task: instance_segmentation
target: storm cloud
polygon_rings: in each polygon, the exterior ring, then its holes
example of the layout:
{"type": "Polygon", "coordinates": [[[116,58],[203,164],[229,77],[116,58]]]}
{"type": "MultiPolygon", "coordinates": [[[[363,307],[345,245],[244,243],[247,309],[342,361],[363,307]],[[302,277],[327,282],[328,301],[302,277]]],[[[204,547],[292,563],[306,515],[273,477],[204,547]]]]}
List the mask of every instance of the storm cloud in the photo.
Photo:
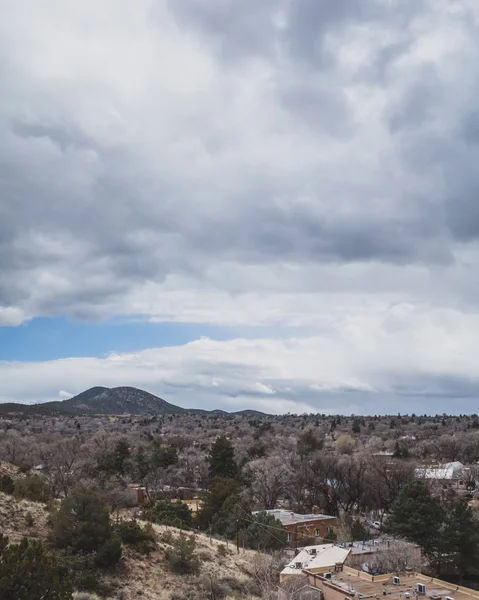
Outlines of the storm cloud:
{"type": "MultiPolygon", "coordinates": [[[[376,323],[390,323],[396,306],[414,306],[399,320],[421,330],[410,342],[423,349],[441,325],[439,315],[448,315],[448,340],[460,347],[465,329],[478,332],[477,317],[479,252],[479,116],[476,99],[479,91],[479,6],[471,0],[263,0],[147,0],[59,1],[7,0],[2,5],[0,60],[0,324],[16,326],[38,316],[62,316],[94,320],[115,316],[170,321],[278,327],[270,351],[280,353],[276,341],[294,339],[300,326],[306,346],[320,365],[327,347],[349,338],[359,326],[365,346],[374,337],[378,352],[356,359],[349,351],[334,383],[316,381],[312,370],[278,385],[278,367],[263,381],[248,370],[242,381],[222,370],[222,381],[230,381],[220,399],[244,396],[250,382],[268,386],[291,407],[320,407],[323,402],[311,389],[335,389],[347,407],[371,407],[380,393],[394,406],[405,396],[418,399],[427,411],[431,397],[474,396],[479,380],[469,361],[451,367],[451,350],[440,346],[416,355],[415,365],[394,350],[394,363],[387,362],[391,346],[403,347],[394,333],[376,335],[376,323]],[[307,339],[322,339],[321,345],[307,346],[307,339]]],[[[189,361],[180,379],[194,384],[197,365],[189,361]]],[[[147,385],[139,370],[130,372],[130,384],[147,385]]],[[[210,384],[204,395],[216,394],[220,386],[210,384]]],[[[57,389],[71,389],[70,382],[61,380],[57,389]]],[[[260,374],[265,358],[256,354],[260,374]]]]}

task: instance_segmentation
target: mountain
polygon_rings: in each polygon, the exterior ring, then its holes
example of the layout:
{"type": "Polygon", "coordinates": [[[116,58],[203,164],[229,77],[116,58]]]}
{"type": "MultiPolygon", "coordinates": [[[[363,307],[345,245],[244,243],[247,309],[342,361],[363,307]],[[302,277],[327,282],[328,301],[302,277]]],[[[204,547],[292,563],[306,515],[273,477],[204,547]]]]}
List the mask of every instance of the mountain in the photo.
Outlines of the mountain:
{"type": "Polygon", "coordinates": [[[69,399],[63,401],[46,403],[42,406],[56,407],[63,412],[71,414],[107,414],[168,415],[184,413],[185,409],[175,406],[156,396],[145,391],[132,387],[118,387],[114,388],[98,387],[93,387],[69,399]]]}
{"type": "Polygon", "coordinates": [[[218,409],[210,411],[202,409],[185,409],[174,405],[152,394],[134,387],[121,387],[109,388],[97,386],[89,389],[67,400],[50,402],[39,404],[27,405],[12,403],[0,403],[0,415],[6,416],[33,415],[53,416],[58,415],[119,415],[123,414],[142,415],[177,415],[182,414],[228,415],[241,415],[249,417],[257,417],[266,416],[265,413],[253,410],[244,410],[231,413],[218,409]]]}

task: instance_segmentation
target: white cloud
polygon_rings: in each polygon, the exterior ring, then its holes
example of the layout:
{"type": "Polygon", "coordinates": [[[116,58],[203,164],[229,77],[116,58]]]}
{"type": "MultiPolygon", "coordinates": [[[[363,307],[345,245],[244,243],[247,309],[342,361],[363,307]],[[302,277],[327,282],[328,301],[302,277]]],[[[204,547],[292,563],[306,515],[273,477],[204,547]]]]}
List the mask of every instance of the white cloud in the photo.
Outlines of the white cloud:
{"type": "Polygon", "coordinates": [[[334,321],[326,332],[309,337],[282,339],[238,339],[219,341],[203,338],[182,346],[155,348],[129,354],[112,354],[103,358],[75,358],[33,363],[0,363],[0,374],[4,396],[27,401],[46,401],[57,395],[58,386],[67,385],[75,394],[92,385],[137,385],[183,406],[201,406],[230,409],[259,408],[268,412],[348,412],[352,413],[419,412],[424,410],[442,412],[455,396],[453,410],[457,412],[473,408],[478,381],[475,357],[479,350],[479,316],[445,309],[438,310],[406,304],[369,314],[353,315],[334,321]]]}

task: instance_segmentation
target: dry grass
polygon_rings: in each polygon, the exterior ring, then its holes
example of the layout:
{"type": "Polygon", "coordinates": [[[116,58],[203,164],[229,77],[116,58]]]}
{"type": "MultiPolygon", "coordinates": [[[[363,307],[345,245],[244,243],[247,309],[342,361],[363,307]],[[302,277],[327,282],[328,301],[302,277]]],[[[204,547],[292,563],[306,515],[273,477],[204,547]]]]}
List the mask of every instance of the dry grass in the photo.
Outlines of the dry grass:
{"type": "Polygon", "coordinates": [[[199,575],[176,575],[169,570],[164,559],[164,551],[170,546],[161,539],[164,531],[169,531],[176,535],[181,531],[171,527],[153,525],[154,529],[160,539],[158,549],[147,557],[140,557],[129,549],[125,549],[122,561],[124,567],[120,575],[116,577],[116,581],[128,600],[139,598],[146,600],[169,600],[173,594],[186,597],[191,593],[193,598],[200,598],[205,597],[201,590],[202,582],[211,577],[218,580],[231,578],[241,583],[246,583],[250,581],[254,563],[258,556],[255,551],[241,549],[238,555],[234,546],[230,543],[225,556],[221,556],[218,549],[223,543],[214,539],[210,540],[207,535],[194,533],[197,544],[197,551],[201,558],[201,571],[199,575]]]}
{"type": "Polygon", "coordinates": [[[20,500],[12,496],[4,494],[0,492],[0,531],[9,537],[12,542],[18,541],[21,537],[38,538],[45,539],[48,533],[48,526],[47,521],[49,514],[46,509],[44,504],[37,503],[25,500],[20,500]],[[27,520],[27,515],[29,512],[32,516],[33,520],[33,525],[28,527],[27,520]]]}

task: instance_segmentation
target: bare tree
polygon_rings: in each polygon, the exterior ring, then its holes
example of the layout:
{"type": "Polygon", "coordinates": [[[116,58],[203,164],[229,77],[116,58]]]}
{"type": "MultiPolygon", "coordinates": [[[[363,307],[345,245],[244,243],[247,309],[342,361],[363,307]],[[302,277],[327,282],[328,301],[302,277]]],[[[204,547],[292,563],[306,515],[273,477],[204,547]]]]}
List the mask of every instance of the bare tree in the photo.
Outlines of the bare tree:
{"type": "Polygon", "coordinates": [[[278,500],[285,492],[287,488],[287,483],[291,476],[291,472],[287,465],[287,462],[280,456],[276,456],[260,459],[258,459],[250,464],[250,470],[253,476],[252,488],[253,496],[262,507],[266,509],[271,509],[275,507],[278,500]]]}

